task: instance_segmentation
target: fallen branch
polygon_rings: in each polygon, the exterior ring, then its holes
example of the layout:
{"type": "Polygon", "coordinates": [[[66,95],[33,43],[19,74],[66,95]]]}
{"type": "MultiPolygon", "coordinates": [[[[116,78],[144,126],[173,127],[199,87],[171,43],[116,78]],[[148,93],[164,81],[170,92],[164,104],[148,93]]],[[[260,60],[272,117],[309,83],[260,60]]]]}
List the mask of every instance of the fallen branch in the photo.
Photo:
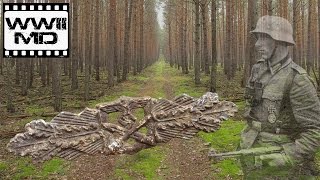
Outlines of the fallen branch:
{"type": "Polygon", "coordinates": [[[19,115],[7,116],[7,118],[24,118],[31,117],[31,115],[25,114],[21,114],[23,115],[19,115]]]}

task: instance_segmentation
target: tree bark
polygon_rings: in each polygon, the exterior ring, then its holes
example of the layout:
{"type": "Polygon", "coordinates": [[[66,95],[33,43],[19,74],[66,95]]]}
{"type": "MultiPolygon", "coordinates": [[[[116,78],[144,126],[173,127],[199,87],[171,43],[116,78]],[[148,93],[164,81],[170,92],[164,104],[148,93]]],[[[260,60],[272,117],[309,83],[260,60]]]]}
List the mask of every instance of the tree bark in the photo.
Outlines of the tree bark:
{"type": "Polygon", "coordinates": [[[62,97],[61,80],[61,63],[60,59],[54,59],[52,65],[52,93],[54,97],[54,110],[58,112],[62,110],[62,97]]]}
{"type": "Polygon", "coordinates": [[[129,67],[129,44],[131,25],[131,19],[133,4],[134,2],[131,0],[125,0],[125,31],[124,48],[124,57],[123,68],[122,79],[124,82],[127,78],[128,71],[129,67]]]}
{"type": "Polygon", "coordinates": [[[71,56],[72,62],[72,74],[71,79],[72,77],[71,89],[73,90],[78,89],[78,79],[77,75],[78,63],[78,25],[79,21],[78,20],[79,13],[78,12],[78,2],[79,1],[75,0],[72,3],[72,15],[73,19],[72,24],[73,31],[72,32],[72,58],[71,56]]]}
{"type": "Polygon", "coordinates": [[[297,63],[298,63],[298,57],[299,57],[298,55],[297,42],[298,44],[297,39],[297,31],[298,23],[298,19],[299,9],[300,11],[298,4],[298,0],[293,0],[293,38],[296,42],[296,46],[293,47],[293,61],[297,63]]]}
{"type": "Polygon", "coordinates": [[[140,14],[140,42],[139,46],[140,44],[139,51],[139,57],[138,72],[140,73],[144,67],[144,0],[140,0],[139,10],[140,14]]]}
{"type": "Polygon", "coordinates": [[[114,38],[116,31],[115,33],[115,29],[116,23],[115,25],[116,12],[116,8],[117,4],[116,0],[110,0],[109,17],[109,25],[108,32],[109,30],[108,37],[108,58],[109,56],[108,63],[108,84],[110,87],[114,86],[114,80],[113,76],[114,74],[115,48],[115,43],[114,38]]]}
{"type": "Polygon", "coordinates": [[[201,84],[200,77],[200,42],[199,44],[200,38],[200,33],[199,35],[200,27],[200,14],[199,10],[200,4],[199,0],[194,0],[195,2],[195,56],[194,60],[195,76],[195,84],[201,84]]]}
{"type": "Polygon", "coordinates": [[[312,53],[312,28],[311,30],[312,24],[312,12],[313,0],[309,0],[308,15],[308,40],[307,55],[308,59],[307,57],[307,73],[310,74],[311,69],[313,65],[312,64],[313,60],[312,53]]]}
{"type": "Polygon", "coordinates": [[[91,41],[94,43],[94,56],[95,76],[95,80],[98,81],[100,80],[100,50],[99,46],[101,39],[99,38],[100,26],[100,5],[101,1],[100,0],[96,0],[95,3],[95,15],[94,26],[96,30],[93,32],[94,34],[95,39],[91,41]]]}
{"type": "Polygon", "coordinates": [[[212,30],[211,28],[212,34],[211,40],[212,44],[212,58],[211,75],[211,80],[210,91],[212,92],[216,92],[217,90],[216,84],[217,78],[217,63],[216,40],[216,0],[212,0],[211,5],[211,24],[212,30]]]}
{"type": "Polygon", "coordinates": [[[203,40],[203,52],[204,66],[204,70],[206,75],[210,74],[209,66],[208,51],[208,37],[207,24],[207,20],[206,16],[207,12],[207,0],[201,0],[201,10],[202,20],[203,40]]]}
{"type": "MultiPolygon", "coordinates": [[[[318,79],[320,79],[320,0],[318,0],[318,79]]],[[[320,82],[318,82],[318,89],[320,92],[320,82]]]]}
{"type": "MultiPolygon", "coordinates": [[[[242,85],[244,88],[249,78],[252,66],[255,64],[255,54],[254,50],[255,44],[255,39],[253,36],[253,35],[248,34],[247,37],[246,52],[247,56],[246,57],[245,66],[244,77],[242,81],[242,85]]],[[[248,21],[247,27],[247,31],[251,31],[255,29],[256,24],[257,20],[257,14],[256,5],[257,1],[255,0],[248,0],[248,14],[251,14],[251,16],[248,16],[248,18],[247,23],[248,21]]]]}
{"type": "MultiPolygon", "coordinates": [[[[6,86],[6,99],[7,97],[6,107],[8,112],[13,113],[15,112],[15,108],[12,101],[12,93],[13,91],[12,86],[12,82],[10,78],[11,78],[11,72],[12,70],[9,64],[10,63],[6,63],[6,74],[5,78],[6,86]]],[[[3,58],[1,57],[0,57],[1,60],[3,58]]]]}

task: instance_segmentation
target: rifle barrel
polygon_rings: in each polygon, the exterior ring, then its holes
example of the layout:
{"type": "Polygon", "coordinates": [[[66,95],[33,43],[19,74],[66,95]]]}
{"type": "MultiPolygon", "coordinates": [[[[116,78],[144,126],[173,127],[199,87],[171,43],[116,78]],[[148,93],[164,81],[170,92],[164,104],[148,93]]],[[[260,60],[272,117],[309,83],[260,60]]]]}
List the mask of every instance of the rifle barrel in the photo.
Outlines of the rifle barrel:
{"type": "Polygon", "coordinates": [[[211,152],[209,152],[209,157],[217,158],[222,157],[231,157],[248,156],[254,156],[266,154],[278,153],[282,152],[283,148],[278,146],[272,146],[268,147],[261,147],[248,149],[244,149],[237,151],[228,152],[224,153],[220,153],[216,154],[211,152]]]}

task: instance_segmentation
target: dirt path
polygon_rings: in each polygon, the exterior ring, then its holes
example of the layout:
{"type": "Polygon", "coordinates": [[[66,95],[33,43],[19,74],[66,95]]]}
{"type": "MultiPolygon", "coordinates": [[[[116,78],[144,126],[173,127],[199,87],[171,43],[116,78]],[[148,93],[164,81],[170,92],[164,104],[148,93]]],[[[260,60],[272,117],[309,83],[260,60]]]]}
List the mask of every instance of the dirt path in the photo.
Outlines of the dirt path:
{"type": "MultiPolygon", "coordinates": [[[[199,179],[212,179],[211,175],[212,175],[210,164],[210,162],[207,156],[207,152],[208,150],[201,139],[196,137],[190,140],[174,139],[164,146],[168,149],[165,160],[163,163],[167,165],[169,169],[169,175],[160,175],[167,179],[181,179],[185,180],[188,179],[192,180],[199,179]]],[[[163,83],[163,87],[165,94],[166,98],[171,99],[174,97],[174,89],[171,81],[171,76],[165,72],[163,72],[162,75],[166,81],[163,83]]]]}
{"type": "MultiPolygon", "coordinates": [[[[168,143],[160,145],[160,151],[164,151],[164,156],[159,167],[157,168],[155,173],[158,177],[157,179],[203,179],[213,179],[211,164],[207,157],[208,150],[201,139],[197,137],[190,140],[174,139],[168,143]]],[[[106,156],[102,154],[98,154],[94,156],[82,156],[75,160],[70,162],[70,165],[65,176],[59,178],[64,179],[92,179],[96,180],[115,179],[122,179],[117,175],[119,168],[122,168],[123,164],[127,164],[132,156],[128,155],[118,155],[106,156]]],[[[153,65],[153,69],[143,73],[147,78],[147,79],[135,95],[140,96],[163,97],[171,100],[175,95],[174,82],[172,78],[173,75],[165,71],[165,65],[163,62],[158,64],[153,65]]],[[[126,169],[120,172],[126,172],[131,178],[129,179],[145,179],[141,174],[137,173],[129,167],[125,166],[126,169]]]]}

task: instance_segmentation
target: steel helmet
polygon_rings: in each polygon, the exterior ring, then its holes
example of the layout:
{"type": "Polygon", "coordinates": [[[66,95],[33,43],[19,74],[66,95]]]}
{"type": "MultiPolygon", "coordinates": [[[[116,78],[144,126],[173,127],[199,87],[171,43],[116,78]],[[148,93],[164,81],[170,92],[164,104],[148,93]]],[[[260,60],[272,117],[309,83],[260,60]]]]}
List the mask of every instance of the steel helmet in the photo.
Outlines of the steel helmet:
{"type": "Polygon", "coordinates": [[[262,17],[258,20],[256,28],[252,31],[249,32],[252,33],[264,33],[269,35],[275,40],[279,41],[286,42],[290,45],[295,45],[295,43],[293,39],[293,30],[292,26],[289,22],[289,21],[281,17],[275,16],[271,16],[267,15],[262,17]]]}

